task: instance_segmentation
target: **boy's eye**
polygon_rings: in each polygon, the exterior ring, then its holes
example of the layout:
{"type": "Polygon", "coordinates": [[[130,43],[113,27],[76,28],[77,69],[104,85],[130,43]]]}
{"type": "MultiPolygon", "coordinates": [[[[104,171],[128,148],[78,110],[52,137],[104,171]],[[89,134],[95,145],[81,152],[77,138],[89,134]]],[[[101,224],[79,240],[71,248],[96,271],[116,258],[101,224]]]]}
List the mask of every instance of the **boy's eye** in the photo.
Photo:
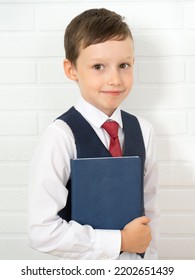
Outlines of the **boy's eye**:
{"type": "Polygon", "coordinates": [[[101,70],[105,67],[101,64],[95,64],[93,67],[93,69],[97,70],[101,70]]]}
{"type": "Polygon", "coordinates": [[[129,68],[130,66],[130,64],[128,63],[122,63],[121,65],[120,63],[120,68],[125,69],[129,68]]]}

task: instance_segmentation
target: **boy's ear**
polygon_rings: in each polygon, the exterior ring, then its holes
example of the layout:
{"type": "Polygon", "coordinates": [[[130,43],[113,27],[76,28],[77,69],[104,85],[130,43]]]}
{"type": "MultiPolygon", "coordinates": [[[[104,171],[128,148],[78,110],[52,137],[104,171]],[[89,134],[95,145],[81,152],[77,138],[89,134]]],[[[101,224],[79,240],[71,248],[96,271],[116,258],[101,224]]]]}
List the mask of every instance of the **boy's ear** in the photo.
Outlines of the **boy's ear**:
{"type": "Polygon", "coordinates": [[[72,80],[75,81],[79,80],[78,79],[76,73],[76,69],[72,62],[70,60],[66,59],[65,59],[63,63],[64,69],[64,71],[67,77],[72,80]]]}

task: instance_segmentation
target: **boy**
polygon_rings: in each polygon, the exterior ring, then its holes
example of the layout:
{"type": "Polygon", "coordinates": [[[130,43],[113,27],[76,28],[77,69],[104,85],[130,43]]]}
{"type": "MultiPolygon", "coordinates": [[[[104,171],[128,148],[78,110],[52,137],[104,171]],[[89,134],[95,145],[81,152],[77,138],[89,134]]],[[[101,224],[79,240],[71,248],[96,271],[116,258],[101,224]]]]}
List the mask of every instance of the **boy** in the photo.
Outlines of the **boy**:
{"type": "Polygon", "coordinates": [[[156,244],[157,209],[155,205],[156,193],[156,164],[153,146],[153,131],[149,123],[121,111],[119,106],[128,95],[132,87],[133,81],[133,65],[134,61],[133,40],[130,30],[120,15],[105,9],[92,9],[84,12],[72,20],[65,31],[65,46],[66,58],[64,62],[65,73],[69,78],[77,83],[81,94],[78,104],[56,120],[46,130],[40,142],[31,164],[30,177],[31,193],[29,207],[29,241],[31,246],[37,250],[66,259],[141,259],[140,253],[146,252],[145,258],[155,259],[157,255],[156,244]],[[98,157],[105,156],[105,151],[101,153],[97,151],[102,144],[109,149],[110,136],[102,126],[107,120],[119,123],[118,135],[123,155],[132,155],[127,152],[132,143],[132,139],[128,135],[129,128],[127,124],[131,119],[135,123],[136,149],[141,152],[143,170],[145,211],[146,215],[136,219],[126,225],[123,230],[95,230],[88,225],[80,225],[74,221],[70,221],[69,202],[70,197],[69,193],[71,181],[70,174],[70,160],[79,157],[98,157]],[[92,147],[87,137],[91,130],[94,141],[99,141],[97,147],[92,147]]]}

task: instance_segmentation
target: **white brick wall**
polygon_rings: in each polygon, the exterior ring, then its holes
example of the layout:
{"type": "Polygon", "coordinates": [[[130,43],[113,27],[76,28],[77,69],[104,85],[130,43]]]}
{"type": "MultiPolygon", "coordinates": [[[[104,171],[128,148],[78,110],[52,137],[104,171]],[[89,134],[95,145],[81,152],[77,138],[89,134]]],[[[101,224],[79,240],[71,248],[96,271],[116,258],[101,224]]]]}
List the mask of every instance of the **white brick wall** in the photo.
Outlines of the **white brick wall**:
{"type": "Polygon", "coordinates": [[[64,56],[63,43],[64,28],[72,17],[84,10],[93,7],[105,7],[116,11],[125,16],[133,32],[135,43],[135,84],[131,94],[123,105],[124,109],[142,116],[150,120],[156,130],[157,153],[159,164],[159,204],[162,214],[159,243],[159,258],[164,259],[195,259],[195,253],[195,180],[195,42],[195,1],[168,0],[106,1],[25,0],[0,0],[0,259],[42,259],[51,257],[31,250],[27,245],[26,220],[28,177],[28,169],[30,160],[40,136],[45,128],[54,118],[74,104],[78,94],[77,87],[70,82],[64,75],[62,65],[64,56]]]}

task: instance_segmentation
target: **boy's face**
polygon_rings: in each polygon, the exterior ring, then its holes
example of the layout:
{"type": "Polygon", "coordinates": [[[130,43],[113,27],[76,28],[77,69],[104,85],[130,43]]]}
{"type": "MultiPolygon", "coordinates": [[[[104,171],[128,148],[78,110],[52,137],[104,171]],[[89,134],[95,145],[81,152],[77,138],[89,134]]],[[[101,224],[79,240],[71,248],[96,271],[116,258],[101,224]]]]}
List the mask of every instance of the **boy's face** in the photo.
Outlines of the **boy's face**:
{"type": "Polygon", "coordinates": [[[129,37],[121,41],[112,40],[97,44],[91,45],[84,49],[81,49],[76,63],[76,67],[69,61],[65,59],[64,65],[65,71],[68,77],[76,81],[77,81],[79,87],[82,95],[85,100],[99,109],[107,115],[110,116],[128,95],[132,87],[133,81],[133,69],[134,57],[132,40],[129,37]]]}

